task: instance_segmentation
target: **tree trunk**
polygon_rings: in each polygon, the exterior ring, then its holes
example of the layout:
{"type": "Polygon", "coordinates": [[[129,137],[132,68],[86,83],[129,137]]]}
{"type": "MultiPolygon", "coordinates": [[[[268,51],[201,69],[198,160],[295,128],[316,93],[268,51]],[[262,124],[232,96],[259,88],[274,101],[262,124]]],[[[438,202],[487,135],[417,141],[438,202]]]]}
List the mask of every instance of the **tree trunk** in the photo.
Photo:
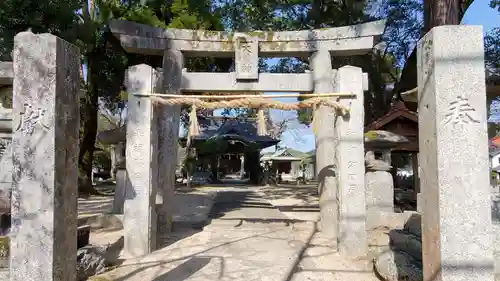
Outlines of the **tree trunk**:
{"type": "Polygon", "coordinates": [[[460,12],[461,0],[424,0],[424,7],[428,6],[428,11],[429,15],[427,16],[424,15],[424,19],[428,20],[428,23],[424,22],[424,32],[427,33],[431,28],[442,25],[459,25],[461,18],[460,12]]]}
{"type": "Polygon", "coordinates": [[[99,55],[90,54],[88,57],[88,78],[87,82],[88,84],[86,96],[82,98],[80,111],[81,119],[83,126],[83,131],[82,138],[80,142],[79,162],[79,192],[85,194],[95,194],[98,192],[93,188],[92,181],[92,166],[98,122],[98,85],[92,81],[96,81],[95,66],[96,59],[99,55]]]}
{"type": "MultiPolygon", "coordinates": [[[[465,13],[465,12],[472,2],[466,3],[470,1],[460,0],[424,0],[424,25],[421,36],[425,35],[428,32],[434,27],[442,25],[459,25],[465,13]]],[[[415,88],[417,85],[417,52],[415,47],[406,62],[402,72],[400,81],[395,86],[394,90],[397,94],[399,99],[402,100],[400,93],[415,88]]]]}

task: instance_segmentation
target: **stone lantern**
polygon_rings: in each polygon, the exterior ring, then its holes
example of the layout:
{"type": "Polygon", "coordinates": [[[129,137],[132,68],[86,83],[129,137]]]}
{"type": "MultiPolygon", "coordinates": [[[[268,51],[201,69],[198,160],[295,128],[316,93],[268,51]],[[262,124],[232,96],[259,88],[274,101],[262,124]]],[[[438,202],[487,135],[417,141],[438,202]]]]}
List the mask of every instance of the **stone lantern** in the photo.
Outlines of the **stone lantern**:
{"type": "Polygon", "coordinates": [[[384,213],[394,213],[394,180],[390,170],[392,169],[391,162],[391,149],[398,144],[408,142],[406,137],[391,132],[380,130],[373,130],[365,133],[365,158],[366,170],[365,177],[367,220],[367,227],[371,228],[376,227],[382,224],[381,220],[384,213]]]}
{"type": "Polygon", "coordinates": [[[122,215],[125,198],[126,180],[126,168],[125,164],[126,162],[125,153],[126,145],[125,147],[126,137],[126,124],[120,127],[98,133],[97,138],[102,143],[110,145],[111,169],[110,173],[116,182],[114,195],[113,208],[113,213],[122,215]]]}

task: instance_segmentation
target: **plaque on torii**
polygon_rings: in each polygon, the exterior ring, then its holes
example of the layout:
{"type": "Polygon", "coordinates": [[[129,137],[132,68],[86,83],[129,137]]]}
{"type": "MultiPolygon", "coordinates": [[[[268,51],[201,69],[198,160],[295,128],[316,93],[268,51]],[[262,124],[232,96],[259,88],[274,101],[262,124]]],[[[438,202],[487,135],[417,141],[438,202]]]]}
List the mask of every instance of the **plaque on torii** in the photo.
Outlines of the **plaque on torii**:
{"type": "Polygon", "coordinates": [[[252,37],[242,33],[236,33],[234,37],[235,60],[236,80],[258,80],[258,63],[259,59],[258,54],[258,37],[252,37]]]}

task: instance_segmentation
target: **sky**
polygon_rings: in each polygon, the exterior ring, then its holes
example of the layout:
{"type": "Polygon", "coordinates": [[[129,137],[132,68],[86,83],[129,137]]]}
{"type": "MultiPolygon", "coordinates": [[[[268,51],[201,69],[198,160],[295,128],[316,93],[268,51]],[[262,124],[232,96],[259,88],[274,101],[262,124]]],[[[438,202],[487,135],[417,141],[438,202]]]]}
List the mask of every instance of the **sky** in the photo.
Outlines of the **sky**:
{"type": "Polygon", "coordinates": [[[500,27],[500,15],[497,10],[489,7],[490,0],[475,0],[472,5],[468,9],[462,21],[462,24],[473,25],[483,25],[483,31],[486,32],[496,27],[500,27]]]}

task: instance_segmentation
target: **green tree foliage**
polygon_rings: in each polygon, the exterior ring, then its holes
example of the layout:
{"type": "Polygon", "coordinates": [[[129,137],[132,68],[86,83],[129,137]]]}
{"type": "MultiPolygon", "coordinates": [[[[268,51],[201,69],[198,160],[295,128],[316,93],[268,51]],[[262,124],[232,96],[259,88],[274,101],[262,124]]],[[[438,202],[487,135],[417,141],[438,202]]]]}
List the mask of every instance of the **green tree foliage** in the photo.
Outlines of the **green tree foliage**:
{"type": "Polygon", "coordinates": [[[500,12],[500,0],[491,0],[490,5],[490,7],[496,9],[494,8],[498,9],[498,12],[500,12]]]}
{"type": "MultiPolygon", "coordinates": [[[[162,57],[149,56],[127,53],[121,48],[120,43],[110,32],[108,24],[111,19],[123,19],[160,27],[222,30],[222,25],[217,15],[212,8],[212,1],[205,0],[193,1],[180,0],[166,1],[142,1],[98,0],[70,0],[66,1],[52,0],[28,1],[6,0],[0,2],[0,59],[9,61],[14,34],[30,29],[35,33],[50,32],[80,46],[83,64],[86,68],[86,78],[82,83],[82,94],[80,102],[81,122],[81,135],[79,160],[80,172],[80,191],[92,192],[90,181],[98,123],[99,104],[103,104],[112,111],[124,109],[125,103],[122,98],[124,71],[128,66],[142,63],[146,63],[154,67],[162,67],[162,57]]],[[[187,60],[186,67],[193,70],[216,71],[227,71],[231,62],[209,58],[187,60]]]]}
{"type": "MultiPolygon", "coordinates": [[[[162,57],[126,53],[109,30],[109,22],[113,19],[123,19],[160,27],[240,31],[263,30],[294,30],[343,26],[381,18],[387,19],[387,28],[382,38],[383,44],[379,46],[369,55],[354,57],[334,57],[332,61],[334,68],[349,64],[362,67],[369,75],[370,89],[366,94],[366,123],[386,112],[395,93],[416,87],[416,56],[414,50],[415,44],[424,31],[435,25],[444,24],[457,24],[473,1],[469,0],[384,0],[380,1],[370,0],[335,1],[317,0],[173,0],[167,1],[151,0],[1,0],[0,5],[0,60],[11,60],[13,40],[16,33],[30,29],[36,33],[50,32],[79,46],[81,53],[86,76],[82,81],[81,111],[81,137],[79,161],[82,191],[91,192],[90,175],[99,120],[98,113],[103,106],[112,113],[121,112],[125,107],[123,78],[125,69],[134,64],[146,63],[154,67],[162,67],[162,57]]],[[[234,68],[232,59],[206,58],[188,58],[185,66],[192,71],[226,72],[234,68]]],[[[292,58],[283,58],[275,65],[269,66],[264,59],[260,61],[260,71],[301,73],[309,68],[307,60],[292,58]]],[[[485,38],[487,67],[498,70],[498,29],[485,38]]],[[[308,124],[311,119],[310,110],[299,111],[300,122],[308,124]]],[[[238,115],[255,116],[255,110],[228,111],[238,115]]],[[[500,8],[499,0],[491,0],[491,8],[500,8]]],[[[185,110],[181,118],[186,123],[185,110]]],[[[200,114],[211,114],[207,111],[200,114]]]]}
{"type": "Polygon", "coordinates": [[[53,33],[69,41],[74,41],[76,36],[75,32],[79,23],[75,11],[81,7],[81,0],[53,0],[49,1],[27,0],[2,0],[0,3],[0,61],[11,61],[11,53],[13,46],[13,38],[18,33],[30,29],[35,33],[53,33]]]}
{"type": "MultiPolygon", "coordinates": [[[[222,11],[221,14],[222,20],[226,27],[238,31],[263,30],[273,30],[277,31],[318,28],[348,25],[364,21],[366,18],[363,10],[365,5],[365,1],[324,1],[316,0],[312,1],[306,0],[271,0],[267,1],[255,0],[224,0],[219,1],[218,10],[222,11]]],[[[265,71],[281,73],[299,73],[308,69],[307,60],[301,60],[294,58],[283,58],[277,64],[270,67],[265,63],[261,62],[261,71],[265,71]]],[[[241,110],[226,110],[226,113],[248,116],[254,116],[255,110],[241,110]]],[[[310,112],[306,110],[301,110],[298,114],[300,120],[304,123],[310,122],[310,112]]]]}
{"type": "MultiPolygon", "coordinates": [[[[353,65],[361,67],[369,74],[370,88],[365,97],[367,111],[365,115],[368,122],[381,115],[387,110],[392,98],[391,86],[398,80],[401,68],[405,59],[410,55],[411,49],[419,35],[422,24],[422,2],[417,0],[406,0],[398,1],[394,0],[378,1],[327,1],[315,0],[311,1],[301,0],[246,1],[234,0],[221,1],[220,9],[228,12],[222,14],[223,21],[229,26],[237,30],[290,30],[335,27],[349,25],[382,18],[388,18],[388,27],[382,39],[385,43],[382,47],[375,49],[373,53],[365,56],[351,57],[332,57],[333,68],[337,68],[346,65],[353,65]]],[[[307,59],[283,58],[275,65],[267,67],[267,71],[281,73],[301,73],[309,68],[307,59]]],[[[307,124],[311,121],[311,110],[306,109],[298,112],[300,122],[307,124]]]]}
{"type": "Polygon", "coordinates": [[[486,34],[485,39],[485,62],[487,71],[489,75],[498,77],[496,79],[500,78],[500,26],[492,30],[486,34]]]}
{"type": "MultiPolygon", "coordinates": [[[[394,97],[400,98],[398,93],[416,87],[416,60],[415,47],[418,40],[430,27],[442,24],[458,24],[467,10],[473,2],[472,0],[456,0],[452,1],[438,0],[399,0],[365,1],[279,0],[267,1],[262,5],[261,1],[226,0],[221,2],[221,8],[229,12],[223,15],[224,22],[235,29],[240,30],[293,30],[342,26],[377,19],[387,19],[387,27],[382,38],[383,44],[375,48],[372,54],[366,56],[342,58],[336,57],[332,60],[334,68],[349,64],[361,67],[369,74],[370,88],[365,97],[366,119],[367,123],[385,113],[394,97]]],[[[284,58],[275,65],[267,68],[272,72],[287,72],[298,73],[308,69],[307,60],[301,60],[294,58],[284,58]]],[[[308,124],[311,119],[311,110],[301,110],[298,115],[300,122],[308,124]]],[[[497,0],[492,0],[490,4],[492,8],[500,7],[497,0]]]]}
{"type": "MultiPolygon", "coordinates": [[[[467,10],[473,2],[473,0],[423,0],[423,16],[424,22],[422,30],[420,34],[422,36],[424,35],[433,27],[441,25],[459,25],[467,10]]],[[[394,91],[396,95],[404,91],[412,89],[417,86],[417,65],[416,67],[417,59],[416,48],[413,46],[411,54],[405,62],[402,72],[401,77],[394,87],[394,91]]],[[[495,4],[492,3],[496,0],[492,0],[491,6],[495,4]]]]}

